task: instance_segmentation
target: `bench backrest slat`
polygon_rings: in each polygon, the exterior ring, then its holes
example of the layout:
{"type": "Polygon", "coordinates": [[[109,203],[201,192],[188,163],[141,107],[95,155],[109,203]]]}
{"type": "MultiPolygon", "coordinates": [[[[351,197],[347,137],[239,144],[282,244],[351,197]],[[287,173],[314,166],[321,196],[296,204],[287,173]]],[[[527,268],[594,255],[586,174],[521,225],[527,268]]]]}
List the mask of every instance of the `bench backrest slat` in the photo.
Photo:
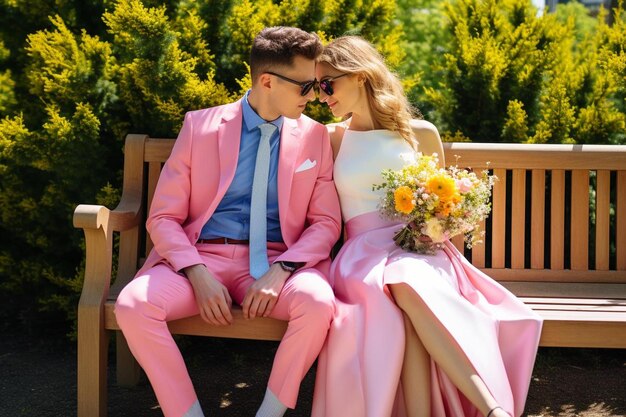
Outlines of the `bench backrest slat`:
{"type": "Polygon", "coordinates": [[[533,244],[531,245],[530,264],[532,269],[540,269],[544,267],[545,241],[545,207],[546,203],[545,199],[546,181],[544,169],[532,170],[532,197],[531,195],[532,203],[530,217],[531,215],[531,227],[530,232],[533,239],[533,244]]]}
{"type": "Polygon", "coordinates": [[[616,241],[617,263],[617,270],[626,270],[626,168],[621,168],[623,169],[617,173],[617,189],[616,218],[616,241]]]}
{"type": "Polygon", "coordinates": [[[572,202],[570,206],[571,212],[571,235],[570,239],[571,267],[573,269],[584,270],[588,269],[588,243],[590,238],[589,233],[589,171],[585,170],[573,170],[572,175],[571,198],[572,202]]]}
{"type": "Polygon", "coordinates": [[[562,270],[564,267],[564,245],[565,219],[563,214],[565,211],[565,170],[551,170],[551,190],[550,237],[551,235],[550,244],[550,268],[556,270],[562,270]]]}
{"type": "MultiPolygon", "coordinates": [[[[479,268],[485,268],[486,249],[485,245],[481,244],[482,245],[476,245],[472,250],[472,261],[475,266],[479,268]]],[[[482,231],[486,230],[486,222],[484,219],[479,226],[482,231]]],[[[458,249],[461,250],[463,249],[458,249]]]]}
{"type": "Polygon", "coordinates": [[[524,268],[525,254],[525,237],[526,215],[526,170],[516,169],[512,171],[512,184],[511,197],[512,201],[511,214],[511,234],[514,238],[511,239],[511,268],[524,268]]]}
{"type": "Polygon", "coordinates": [[[595,253],[596,265],[596,270],[609,270],[609,265],[610,249],[609,245],[610,241],[610,171],[606,170],[598,170],[596,179],[597,183],[596,204],[596,221],[595,226],[596,230],[595,235],[596,249],[595,253]]]}
{"type": "MultiPolygon", "coordinates": [[[[492,208],[492,213],[491,218],[492,222],[491,243],[491,260],[492,268],[505,268],[505,254],[506,206],[506,170],[495,168],[493,174],[502,180],[496,182],[493,189],[492,208]]],[[[485,240],[489,239],[488,235],[485,240]]]]}

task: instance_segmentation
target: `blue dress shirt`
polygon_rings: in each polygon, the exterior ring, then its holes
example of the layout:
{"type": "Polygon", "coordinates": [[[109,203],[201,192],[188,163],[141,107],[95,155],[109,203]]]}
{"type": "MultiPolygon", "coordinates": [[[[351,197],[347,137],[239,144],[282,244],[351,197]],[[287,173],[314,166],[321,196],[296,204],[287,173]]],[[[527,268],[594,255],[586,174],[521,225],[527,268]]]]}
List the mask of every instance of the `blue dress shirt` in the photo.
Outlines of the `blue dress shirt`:
{"type": "MultiPolygon", "coordinates": [[[[233,180],[215,212],[203,227],[199,239],[211,239],[221,237],[244,240],[249,240],[251,195],[257,152],[261,134],[259,125],[267,122],[254,111],[248,101],[249,90],[242,100],[243,118],[240,146],[236,170],[233,180]]],[[[267,240],[274,242],[283,242],[280,226],[279,216],[277,179],[280,136],[283,120],[282,116],[270,122],[278,127],[270,139],[270,160],[267,201],[267,240]]]]}

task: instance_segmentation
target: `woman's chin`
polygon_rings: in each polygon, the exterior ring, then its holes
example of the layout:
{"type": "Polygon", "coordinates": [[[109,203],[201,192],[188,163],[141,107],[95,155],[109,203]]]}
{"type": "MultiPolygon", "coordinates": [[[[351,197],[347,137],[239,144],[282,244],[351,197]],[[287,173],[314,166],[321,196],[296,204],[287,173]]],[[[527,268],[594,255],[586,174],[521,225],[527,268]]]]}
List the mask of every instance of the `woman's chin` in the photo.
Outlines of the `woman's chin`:
{"type": "Polygon", "coordinates": [[[338,117],[343,117],[344,115],[345,114],[339,111],[335,107],[331,107],[331,111],[333,115],[333,116],[338,117]]]}

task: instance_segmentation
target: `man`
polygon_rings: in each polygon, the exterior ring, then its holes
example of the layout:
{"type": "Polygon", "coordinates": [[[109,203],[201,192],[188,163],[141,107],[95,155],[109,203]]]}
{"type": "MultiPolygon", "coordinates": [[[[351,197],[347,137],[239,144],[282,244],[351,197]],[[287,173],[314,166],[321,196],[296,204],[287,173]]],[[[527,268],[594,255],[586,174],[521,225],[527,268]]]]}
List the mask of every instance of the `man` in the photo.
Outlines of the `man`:
{"type": "Polygon", "coordinates": [[[334,296],[326,277],[329,269],[329,252],[340,235],[340,212],[338,199],[332,179],[332,152],[326,128],[301,114],[309,100],[315,99],[315,59],[323,49],[317,36],[295,28],[276,27],[265,29],[255,38],[250,57],[252,87],[242,99],[234,103],[188,113],[171,155],[163,168],[146,225],[155,246],[143,267],[118,297],[115,314],[132,352],[148,375],[165,416],[203,416],[202,411],[181,355],[167,328],[166,321],[198,314],[211,325],[227,325],[232,322],[230,308],[233,301],[242,305],[244,318],[271,317],[289,321],[289,326],[276,354],[266,393],[256,416],[282,416],[287,408],[294,408],[301,381],[317,356],[324,342],[334,310],[334,296]]]}

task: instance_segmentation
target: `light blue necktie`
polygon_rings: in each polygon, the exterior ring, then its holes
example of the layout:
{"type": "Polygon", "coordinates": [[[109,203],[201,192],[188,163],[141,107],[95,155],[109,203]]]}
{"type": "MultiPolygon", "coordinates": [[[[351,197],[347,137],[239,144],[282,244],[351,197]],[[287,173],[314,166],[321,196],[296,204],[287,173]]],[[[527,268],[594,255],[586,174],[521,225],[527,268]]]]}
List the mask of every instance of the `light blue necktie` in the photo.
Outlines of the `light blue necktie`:
{"type": "Polygon", "coordinates": [[[265,123],[258,126],[261,132],[261,136],[257,153],[251,199],[250,226],[249,248],[250,264],[250,272],[251,276],[257,279],[264,275],[269,269],[267,254],[267,189],[269,172],[270,152],[270,138],[277,128],[274,124],[265,123]]]}

